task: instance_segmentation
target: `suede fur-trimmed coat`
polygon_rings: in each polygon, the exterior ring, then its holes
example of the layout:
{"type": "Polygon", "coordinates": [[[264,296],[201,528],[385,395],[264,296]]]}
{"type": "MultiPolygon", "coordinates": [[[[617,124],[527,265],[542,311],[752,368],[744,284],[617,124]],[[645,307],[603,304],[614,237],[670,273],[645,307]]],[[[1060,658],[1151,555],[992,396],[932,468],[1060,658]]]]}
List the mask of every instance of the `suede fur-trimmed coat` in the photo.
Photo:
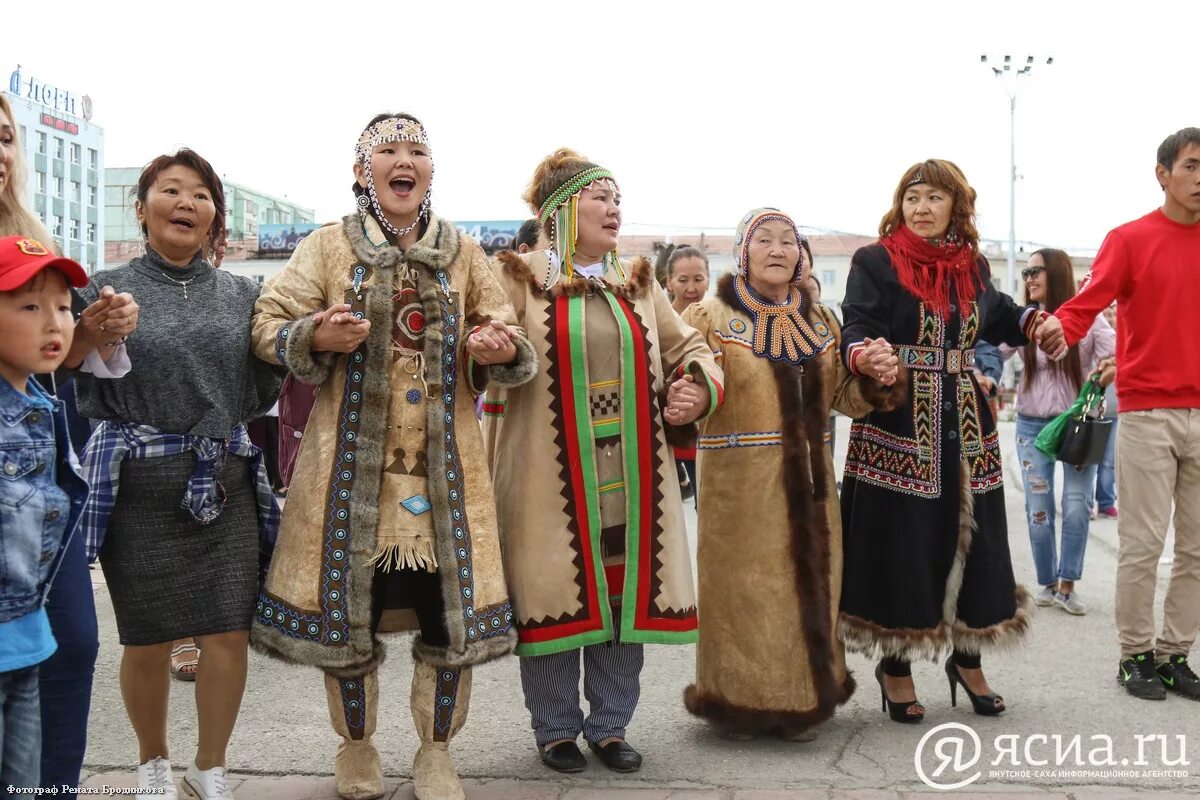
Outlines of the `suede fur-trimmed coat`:
{"type": "Polygon", "coordinates": [[[462,344],[472,327],[493,318],[515,323],[511,307],[480,247],[449,223],[432,216],[419,242],[404,252],[389,244],[374,218],[349,215],[339,224],[322,227],[302,241],[286,267],[264,287],[252,326],[257,356],[287,365],[296,378],[319,387],[298,456],[272,562],[252,627],[252,644],[283,660],[315,666],[335,675],[351,676],[375,669],[385,656],[384,644],[371,633],[371,586],[377,567],[434,570],[440,575],[449,647],[433,647],[416,637],[412,651],[417,661],[448,666],[479,664],[513,651],[512,612],[502,571],[493,497],[471,390],[489,383],[518,386],[537,373],[537,357],[524,336],[516,340],[518,356],[512,364],[482,368],[470,363],[462,344]],[[351,354],[312,353],[313,313],[342,301],[372,323],[367,341],[351,354]]]}
{"type": "Polygon", "coordinates": [[[968,309],[952,307],[948,319],[934,313],[901,285],[884,246],[876,244],[859,249],[852,260],[844,302],[843,355],[848,366],[865,338],[884,338],[899,350],[901,373],[888,406],[856,421],[851,427],[842,493],[845,563],[839,632],[849,650],[913,660],[935,657],[949,647],[968,653],[1016,642],[1029,627],[1033,610],[1032,596],[1015,582],[1008,545],[1000,447],[991,411],[970,367],[976,340],[1021,345],[1036,322],[1035,308],[1017,306],[1011,298],[992,288],[987,261],[979,258],[977,272],[982,291],[968,309]]]}
{"type": "Polygon", "coordinates": [[[843,648],[835,633],[842,572],[841,525],[832,455],[825,439],[830,405],[854,417],[871,410],[837,356],[840,326],[827,308],[805,297],[804,316],[810,328],[827,341],[826,347],[798,366],[754,353],[755,319],[737,299],[731,274],[719,280],[716,295],[690,306],[682,316],[706,338],[724,372],[726,393],[722,407],[702,423],[698,445],[699,501],[698,559],[700,632],[695,683],[684,691],[687,710],[724,728],[749,733],[794,733],[826,720],[852,695],[855,683],[846,668],[843,648]]]}
{"type": "Polygon", "coordinates": [[[506,573],[520,632],[517,655],[543,655],[615,640],[625,643],[694,643],[697,623],[695,593],[676,468],[662,417],[662,391],[681,368],[709,386],[710,412],[720,404],[722,375],[701,335],[682,322],[654,277],[653,268],[644,258],[608,270],[601,279],[559,279],[546,251],[520,255],[500,253],[496,269],[543,367],[534,380],[520,387],[492,385],[485,399],[485,432],[495,488],[506,573]],[[620,606],[619,629],[613,622],[612,605],[620,606]]]}

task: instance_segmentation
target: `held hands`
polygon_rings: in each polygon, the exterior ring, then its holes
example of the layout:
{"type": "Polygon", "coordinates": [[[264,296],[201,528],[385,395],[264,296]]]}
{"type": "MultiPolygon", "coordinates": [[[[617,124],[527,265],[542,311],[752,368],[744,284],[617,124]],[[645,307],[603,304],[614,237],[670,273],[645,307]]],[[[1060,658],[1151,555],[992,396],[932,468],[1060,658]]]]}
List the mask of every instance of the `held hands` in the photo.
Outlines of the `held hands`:
{"type": "Polygon", "coordinates": [[[686,425],[698,419],[710,403],[708,386],[697,384],[693,375],[687,374],[672,383],[668,389],[664,413],[664,418],[669,424],[677,426],[686,425]]]}
{"type": "Polygon", "coordinates": [[[1057,361],[1066,355],[1068,348],[1060,320],[1051,315],[1043,318],[1034,331],[1034,337],[1041,350],[1051,359],[1057,361]]]}
{"type": "Polygon", "coordinates": [[[881,338],[877,339],[866,338],[863,343],[865,348],[858,354],[855,364],[855,368],[860,374],[874,379],[887,386],[893,385],[897,380],[899,369],[899,359],[894,349],[886,340],[881,338]]]}
{"type": "Polygon", "coordinates": [[[139,307],[130,292],[116,293],[113,287],[107,285],[101,288],[98,299],[83,310],[76,326],[76,337],[81,336],[91,346],[87,349],[98,347],[114,347],[135,331],[138,323],[139,307]]]}
{"type": "Polygon", "coordinates": [[[464,347],[477,364],[486,365],[511,363],[516,357],[517,353],[513,340],[518,334],[516,329],[499,320],[491,320],[488,324],[481,325],[467,337],[464,347]]]}
{"type": "Polygon", "coordinates": [[[329,308],[312,316],[315,326],[311,350],[317,352],[351,353],[365,341],[370,331],[370,320],[356,318],[350,311],[350,304],[335,304],[329,308]]]}

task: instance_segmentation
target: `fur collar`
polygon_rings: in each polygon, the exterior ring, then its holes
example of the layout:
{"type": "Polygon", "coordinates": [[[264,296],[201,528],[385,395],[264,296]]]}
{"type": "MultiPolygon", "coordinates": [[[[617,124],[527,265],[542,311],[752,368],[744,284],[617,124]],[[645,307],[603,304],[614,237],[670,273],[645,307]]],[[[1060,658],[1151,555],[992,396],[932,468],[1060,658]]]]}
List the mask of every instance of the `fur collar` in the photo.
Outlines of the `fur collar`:
{"type": "MultiPolygon", "coordinates": [[[[533,295],[540,298],[555,297],[562,295],[577,296],[584,294],[595,284],[580,275],[568,282],[561,279],[547,291],[543,289],[530,264],[534,257],[539,256],[544,259],[539,253],[518,254],[511,251],[502,251],[497,254],[497,259],[507,274],[517,280],[528,284],[533,295]]],[[[647,295],[654,280],[654,271],[648,260],[638,256],[628,263],[628,275],[624,285],[616,285],[605,279],[601,281],[609,291],[628,300],[637,300],[647,295]]]]}
{"type": "Polygon", "coordinates": [[[377,222],[369,215],[362,219],[357,213],[343,217],[342,226],[356,258],[375,269],[394,269],[404,262],[420,265],[432,272],[448,269],[458,255],[461,246],[460,233],[454,225],[431,214],[424,234],[419,241],[405,252],[389,243],[377,222]]]}

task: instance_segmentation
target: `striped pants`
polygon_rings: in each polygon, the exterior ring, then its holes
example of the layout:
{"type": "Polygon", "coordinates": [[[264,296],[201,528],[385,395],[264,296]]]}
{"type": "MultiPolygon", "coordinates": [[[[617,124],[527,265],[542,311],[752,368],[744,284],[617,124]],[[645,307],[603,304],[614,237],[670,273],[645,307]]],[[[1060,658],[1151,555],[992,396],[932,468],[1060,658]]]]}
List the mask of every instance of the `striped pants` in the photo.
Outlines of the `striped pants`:
{"type": "Polygon", "coordinates": [[[591,710],[585,720],[579,701],[580,649],[554,654],[520,657],[521,682],[526,705],[530,713],[537,745],[541,747],[559,740],[574,740],[582,732],[587,741],[600,742],[609,737],[624,738],[626,729],[636,709],[640,694],[640,674],[644,661],[643,644],[603,643],[582,647],[584,693],[591,710]]]}

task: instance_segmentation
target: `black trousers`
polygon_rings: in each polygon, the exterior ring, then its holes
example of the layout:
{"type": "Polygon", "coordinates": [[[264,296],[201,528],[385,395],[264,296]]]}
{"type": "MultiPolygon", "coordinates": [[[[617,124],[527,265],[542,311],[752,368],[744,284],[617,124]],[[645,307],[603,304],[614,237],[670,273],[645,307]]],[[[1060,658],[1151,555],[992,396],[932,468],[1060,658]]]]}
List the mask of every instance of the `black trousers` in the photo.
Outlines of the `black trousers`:
{"type": "Polygon", "coordinates": [[[444,604],[442,594],[441,577],[438,573],[419,570],[392,569],[387,571],[377,567],[372,584],[372,607],[371,630],[376,633],[384,611],[391,609],[412,609],[418,618],[422,640],[428,645],[444,647],[450,644],[444,620],[444,604]]]}

